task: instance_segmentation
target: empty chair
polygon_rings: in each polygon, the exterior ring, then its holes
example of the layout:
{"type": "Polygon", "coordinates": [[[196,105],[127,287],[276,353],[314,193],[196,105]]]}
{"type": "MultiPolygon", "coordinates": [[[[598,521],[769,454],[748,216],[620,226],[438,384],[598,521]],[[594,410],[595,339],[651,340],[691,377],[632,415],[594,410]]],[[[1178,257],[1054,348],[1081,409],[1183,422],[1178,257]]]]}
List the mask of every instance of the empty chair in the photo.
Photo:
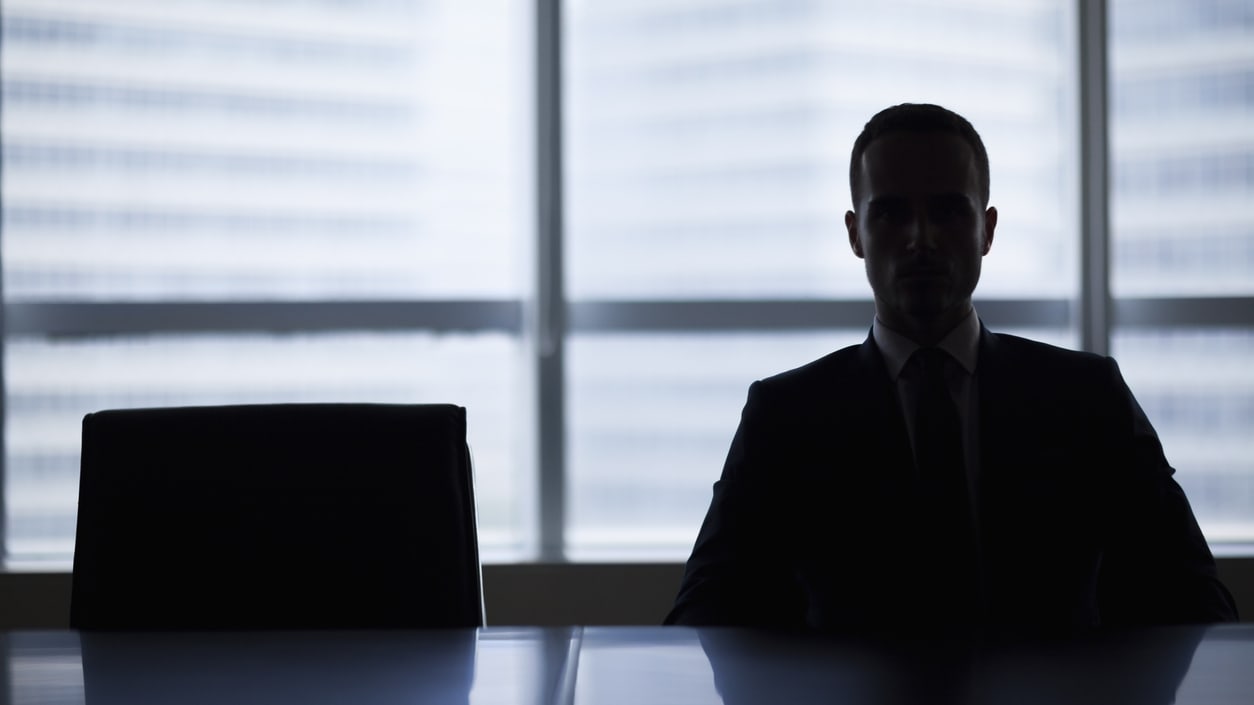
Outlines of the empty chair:
{"type": "Polygon", "coordinates": [[[468,627],[484,624],[474,502],[464,409],[454,405],[279,404],[101,411],[84,417],[77,533],[72,582],[71,627],[81,629],[346,629],[468,627]]]}

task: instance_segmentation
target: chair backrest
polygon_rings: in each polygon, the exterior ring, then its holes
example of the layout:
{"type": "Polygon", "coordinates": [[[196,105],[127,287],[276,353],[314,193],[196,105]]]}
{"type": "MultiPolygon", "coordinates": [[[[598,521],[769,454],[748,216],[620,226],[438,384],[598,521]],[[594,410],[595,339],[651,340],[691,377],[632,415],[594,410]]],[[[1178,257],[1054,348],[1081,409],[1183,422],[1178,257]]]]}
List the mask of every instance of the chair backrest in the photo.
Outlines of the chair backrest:
{"type": "Polygon", "coordinates": [[[280,404],[101,411],[84,417],[77,533],[72,582],[71,627],[81,629],[346,629],[464,627],[484,624],[474,499],[464,409],[454,405],[280,404]]]}

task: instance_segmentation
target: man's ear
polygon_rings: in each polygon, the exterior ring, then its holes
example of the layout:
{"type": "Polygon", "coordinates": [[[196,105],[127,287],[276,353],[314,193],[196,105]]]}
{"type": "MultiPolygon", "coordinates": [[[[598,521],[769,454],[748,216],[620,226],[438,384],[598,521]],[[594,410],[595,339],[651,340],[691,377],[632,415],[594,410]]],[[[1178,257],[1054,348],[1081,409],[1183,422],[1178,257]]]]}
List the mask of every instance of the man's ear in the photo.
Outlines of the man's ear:
{"type": "Polygon", "coordinates": [[[982,250],[982,255],[987,255],[991,248],[993,241],[998,217],[998,213],[996,207],[988,207],[984,216],[985,221],[984,228],[984,240],[982,250]]]}
{"type": "Polygon", "coordinates": [[[852,211],[847,211],[845,215],[845,223],[848,234],[849,243],[852,250],[858,258],[864,258],[864,254],[858,234],[857,215],[852,211]]]}

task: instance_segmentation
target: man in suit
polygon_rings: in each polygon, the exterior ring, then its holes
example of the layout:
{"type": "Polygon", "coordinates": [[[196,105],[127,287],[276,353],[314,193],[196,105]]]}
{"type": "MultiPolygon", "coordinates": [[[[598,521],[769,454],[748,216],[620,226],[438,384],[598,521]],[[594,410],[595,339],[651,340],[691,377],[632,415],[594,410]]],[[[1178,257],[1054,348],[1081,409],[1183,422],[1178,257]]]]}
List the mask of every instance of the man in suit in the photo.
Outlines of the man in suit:
{"type": "Polygon", "coordinates": [[[844,218],[852,252],[864,261],[877,312],[867,341],[753,384],[668,624],[733,625],[842,632],[933,629],[1085,630],[1104,626],[1225,621],[1237,618],[1232,598],[1216,577],[1214,561],[1155,433],[1111,359],[990,332],[977,317],[970,300],[997,226],[997,210],[989,206],[989,161],[981,138],[966,119],[937,105],[903,104],[878,112],[855,141],[849,170],[853,206],[844,218]]]}

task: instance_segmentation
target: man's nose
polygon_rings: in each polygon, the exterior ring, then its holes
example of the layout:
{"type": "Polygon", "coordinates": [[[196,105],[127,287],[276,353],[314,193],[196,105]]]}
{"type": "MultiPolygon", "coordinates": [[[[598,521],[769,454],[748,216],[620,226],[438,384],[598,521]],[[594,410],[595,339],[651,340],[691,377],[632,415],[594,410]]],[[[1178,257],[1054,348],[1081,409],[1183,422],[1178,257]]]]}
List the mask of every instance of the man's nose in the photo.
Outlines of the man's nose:
{"type": "Polygon", "coordinates": [[[907,244],[912,249],[933,249],[937,246],[936,238],[937,234],[934,225],[925,213],[920,213],[911,218],[907,235],[907,244]]]}

